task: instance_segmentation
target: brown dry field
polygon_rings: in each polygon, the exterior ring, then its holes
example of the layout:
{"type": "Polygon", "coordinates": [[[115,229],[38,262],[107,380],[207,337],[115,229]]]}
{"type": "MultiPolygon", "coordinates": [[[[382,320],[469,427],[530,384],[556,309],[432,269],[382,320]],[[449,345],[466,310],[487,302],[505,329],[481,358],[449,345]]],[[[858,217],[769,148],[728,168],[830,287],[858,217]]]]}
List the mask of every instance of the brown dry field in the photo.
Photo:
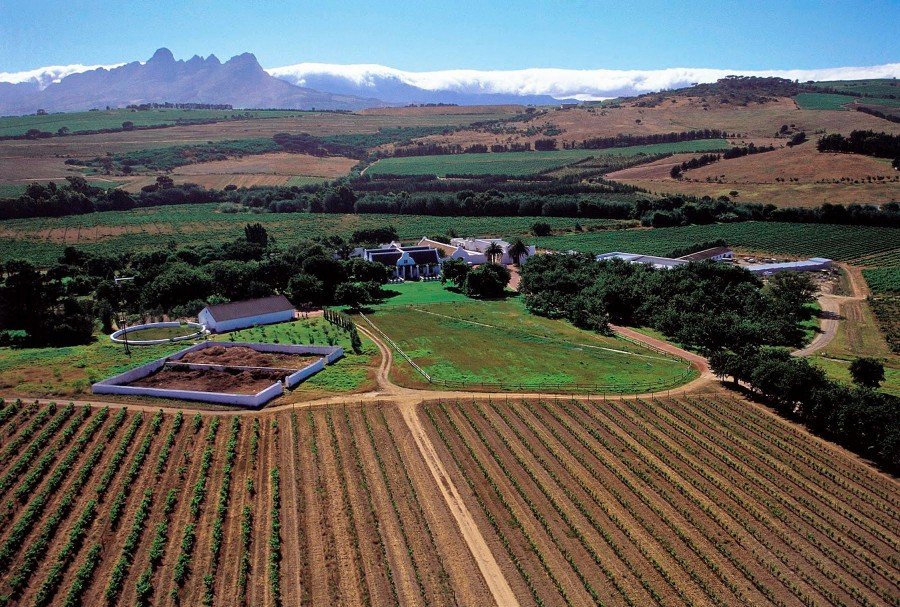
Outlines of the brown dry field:
{"type": "Polygon", "coordinates": [[[91,159],[103,155],[171,146],[253,138],[269,138],[278,133],[307,133],[318,136],[355,133],[374,133],[383,128],[443,125],[455,127],[509,115],[522,108],[515,106],[468,108],[399,108],[383,113],[374,111],[363,113],[309,113],[294,117],[221,122],[216,124],[183,126],[127,132],[72,136],[31,141],[19,140],[0,141],[0,183],[21,183],[31,179],[61,179],[68,175],[80,173],[64,163],[67,158],[91,159]]]}
{"type": "Polygon", "coordinates": [[[607,178],[638,186],[659,193],[666,192],[718,197],[734,190],[739,192],[739,200],[790,206],[818,206],[825,202],[836,203],[877,203],[900,199],[900,178],[887,160],[852,154],[819,153],[811,142],[794,148],[786,147],[770,152],[721,161],[685,172],[682,180],[671,179],[670,172],[672,167],[700,154],[679,154],[656,162],[606,174],[607,178]],[[875,179],[882,177],[883,181],[867,182],[868,177],[875,179]],[[787,180],[778,183],[777,178],[787,180]]]}
{"type": "MultiPolygon", "coordinates": [[[[136,532],[137,541],[117,603],[135,605],[140,574],[150,582],[149,605],[200,605],[208,591],[216,605],[276,605],[269,570],[273,516],[280,522],[280,586],[283,605],[490,605],[492,595],[467,544],[474,532],[482,536],[511,591],[522,605],[584,605],[895,604],[900,596],[900,491],[896,480],[874,470],[865,462],[733,394],[720,391],[644,401],[473,402],[342,405],[233,416],[204,415],[198,430],[189,411],[160,465],[160,454],[175,421],[172,410],[164,414],[158,432],[152,432],[151,412],[129,411],[116,427],[114,409],[79,451],[59,431],[33,458],[57,452],[28,497],[1,512],[0,592],[7,593],[14,574],[32,570],[10,605],[32,604],[40,587],[49,581],[54,605],[62,603],[92,546],[100,546],[100,560],[88,577],[81,604],[100,605],[145,490],[153,490],[149,518],[136,532]],[[97,513],[55,578],[49,573],[82,511],[91,499],[98,499],[97,513]],[[10,537],[56,471],[63,475],[58,487],[47,491],[39,522],[27,526],[17,542],[10,537]],[[477,529],[464,538],[442,490],[454,486],[477,529]],[[197,530],[185,581],[179,588],[173,578],[187,524],[197,530]],[[60,524],[46,533],[47,545],[26,570],[25,553],[57,510],[63,513],[60,524]],[[439,486],[418,445],[430,442],[447,475],[439,486]],[[137,415],[145,416],[118,463],[111,458],[137,415]],[[115,526],[109,521],[109,505],[120,491],[125,495],[123,515],[115,526]],[[151,566],[149,545],[164,522],[161,560],[151,566]],[[234,432],[235,456],[224,492],[226,445],[234,432]],[[280,508],[273,509],[272,469],[280,475],[280,508]],[[249,545],[242,544],[241,523],[245,506],[250,512],[249,545]],[[108,468],[112,477],[107,491],[93,489],[108,468]],[[215,553],[212,532],[221,517],[221,545],[215,553]],[[169,489],[178,499],[169,515],[163,508],[169,489]],[[414,438],[410,428],[422,426],[425,435],[414,438]],[[130,483],[126,471],[134,465],[138,472],[130,483]],[[146,438],[146,458],[136,459],[146,438]],[[59,463],[73,451],[68,469],[59,463]],[[72,506],[62,502],[72,488],[72,506]],[[82,489],[72,483],[83,473],[82,489]]],[[[22,406],[0,425],[0,476],[15,470],[20,452],[8,447],[35,423],[39,408],[22,406]]],[[[100,411],[93,408],[74,434],[77,438],[100,411]]]]}
{"type": "Polygon", "coordinates": [[[176,169],[172,172],[177,175],[208,175],[223,174],[227,175],[242,174],[270,174],[291,176],[300,175],[334,178],[346,175],[358,161],[350,158],[340,157],[319,157],[303,154],[281,153],[251,155],[240,158],[187,165],[176,169]]]}
{"type": "Polygon", "coordinates": [[[516,122],[506,125],[515,132],[498,134],[484,130],[465,130],[446,135],[429,136],[422,140],[438,143],[469,145],[476,143],[487,144],[533,141],[547,136],[542,134],[526,135],[525,130],[534,127],[553,126],[563,132],[553,136],[561,144],[574,142],[578,144],[585,139],[592,137],[609,137],[624,133],[636,135],[654,134],[702,129],[720,129],[732,134],[755,139],[773,137],[783,124],[793,125],[815,139],[814,134],[838,132],[848,134],[853,130],[868,129],[900,134],[900,125],[859,112],[799,109],[793,99],[783,98],[763,104],[753,103],[746,106],[709,104],[707,110],[701,98],[675,97],[655,107],[637,107],[633,102],[623,103],[619,108],[577,108],[553,109],[540,112],[527,122],[516,122]]]}

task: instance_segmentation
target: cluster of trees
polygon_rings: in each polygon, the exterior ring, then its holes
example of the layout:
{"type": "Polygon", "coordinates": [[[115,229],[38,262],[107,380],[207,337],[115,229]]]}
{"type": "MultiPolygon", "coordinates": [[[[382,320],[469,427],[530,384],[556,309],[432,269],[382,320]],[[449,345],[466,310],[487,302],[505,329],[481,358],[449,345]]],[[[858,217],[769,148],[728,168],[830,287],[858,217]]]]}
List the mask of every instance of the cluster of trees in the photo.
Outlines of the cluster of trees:
{"type": "Polygon", "coordinates": [[[824,136],[817,144],[817,149],[821,152],[831,152],[854,153],[883,158],[900,158],[900,136],[881,132],[856,130],[851,132],[850,137],[845,137],[837,133],[824,136]]]}
{"type": "Polygon", "coordinates": [[[748,386],[767,401],[782,415],[804,423],[811,430],[881,464],[895,473],[900,471],[900,399],[875,390],[883,379],[883,368],[875,361],[860,359],[855,361],[852,370],[857,387],[850,387],[828,379],[823,371],[802,358],[793,357],[784,349],[745,347],[733,343],[733,349],[721,350],[713,354],[710,359],[713,370],[722,378],[729,377],[748,386]]]}
{"type": "Polygon", "coordinates": [[[780,345],[787,344],[798,345],[802,339],[801,321],[810,317],[811,309],[807,306],[816,291],[807,276],[787,273],[776,275],[765,288],[760,280],[741,268],[712,262],[692,263],[665,270],[656,270],[649,266],[616,260],[598,262],[590,255],[541,255],[529,259],[523,266],[520,291],[524,293],[525,304],[534,313],[554,318],[566,318],[578,326],[605,332],[609,323],[653,327],[678,342],[708,354],[736,344],[780,345]]]}
{"type": "Polygon", "coordinates": [[[717,139],[729,136],[726,132],[716,129],[703,129],[690,131],[643,135],[630,135],[622,134],[612,137],[599,137],[582,140],[581,145],[582,149],[602,149],[677,142],[705,139],[717,139]]]}
{"type": "Polygon", "coordinates": [[[491,299],[503,297],[511,276],[509,269],[496,263],[487,263],[474,268],[470,267],[465,261],[456,259],[444,261],[442,268],[442,283],[450,282],[469,297],[487,299],[491,299]]]}

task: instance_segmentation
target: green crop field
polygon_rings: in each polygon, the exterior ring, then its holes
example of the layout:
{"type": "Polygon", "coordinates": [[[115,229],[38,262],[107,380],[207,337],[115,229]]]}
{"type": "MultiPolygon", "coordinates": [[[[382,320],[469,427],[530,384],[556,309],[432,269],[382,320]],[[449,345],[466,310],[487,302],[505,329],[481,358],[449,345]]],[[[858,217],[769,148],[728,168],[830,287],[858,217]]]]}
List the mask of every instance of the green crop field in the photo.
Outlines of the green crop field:
{"type": "Polygon", "coordinates": [[[863,269],[863,274],[867,283],[872,291],[877,294],[888,293],[900,294],[900,267],[896,266],[894,267],[884,267],[868,269],[863,269]]]}
{"type": "Polygon", "coordinates": [[[895,79],[868,79],[866,80],[834,81],[826,81],[816,82],[815,85],[837,90],[842,90],[855,93],[887,97],[891,95],[900,96],[900,83],[895,79]]]}
{"type": "Polygon", "coordinates": [[[869,97],[856,97],[845,95],[825,93],[800,93],[794,97],[798,105],[801,109],[824,110],[838,110],[845,109],[844,105],[855,102],[876,105],[881,105],[895,107],[900,107],[900,99],[892,99],[869,97]]]}
{"type": "MultiPolygon", "coordinates": [[[[381,307],[368,317],[376,326],[395,341],[411,358],[436,380],[467,383],[469,389],[480,389],[481,382],[499,384],[501,389],[535,389],[539,386],[546,390],[574,388],[579,384],[596,386],[596,391],[643,391],[652,385],[672,387],[695,376],[682,360],[665,357],[623,340],[578,329],[564,321],[546,319],[529,314],[517,297],[503,301],[474,301],[381,307]]],[[[402,384],[412,386],[428,386],[427,382],[401,357],[395,355],[394,378],[402,384]]],[[[436,390],[444,387],[435,383],[436,390]]]]}
{"type": "Polygon", "coordinates": [[[557,168],[592,157],[605,156],[635,156],[641,154],[652,154],[719,150],[729,148],[728,143],[723,138],[594,150],[577,149],[542,152],[515,152],[384,158],[366,169],[367,174],[433,175],[462,174],[485,175],[493,174],[525,176],[557,168]]]}
{"type": "Polygon", "coordinates": [[[473,301],[460,292],[451,289],[449,284],[445,285],[438,281],[431,282],[408,282],[385,285],[382,289],[389,295],[374,308],[378,309],[395,306],[420,305],[425,305],[437,303],[468,302],[473,301]]]}
{"type": "Polygon", "coordinates": [[[193,245],[231,240],[243,234],[243,227],[250,222],[261,222],[280,244],[287,245],[315,237],[335,235],[347,238],[357,229],[387,226],[395,226],[401,239],[416,240],[425,235],[443,234],[452,229],[463,236],[527,236],[536,221],[548,222],[555,230],[572,229],[578,222],[584,227],[616,225],[622,223],[611,220],[593,219],[526,217],[438,217],[371,214],[351,215],[294,213],[290,214],[264,213],[218,213],[216,204],[194,205],[177,205],[98,213],[64,217],[9,220],[0,222],[0,259],[27,259],[43,267],[52,264],[61,254],[66,245],[72,245],[89,252],[105,253],[157,249],[173,242],[179,245],[193,245]]]}
{"type": "Polygon", "coordinates": [[[236,117],[260,119],[265,118],[282,118],[298,116],[301,112],[288,110],[214,110],[158,109],[143,110],[114,109],[110,110],[21,116],[0,117],[0,136],[11,136],[24,135],[30,128],[55,133],[62,127],[68,128],[71,133],[108,129],[119,129],[126,120],[138,127],[165,125],[173,125],[187,121],[217,121],[228,120],[236,117]]]}
{"type": "Polygon", "coordinates": [[[722,238],[732,246],[748,250],[803,257],[819,256],[842,261],[852,261],[878,253],[900,250],[900,229],[883,227],[767,222],[742,222],[738,223],[691,226],[668,228],[617,230],[577,233],[533,239],[534,244],[551,249],[598,253],[617,251],[666,256],[673,249],[722,238]]]}

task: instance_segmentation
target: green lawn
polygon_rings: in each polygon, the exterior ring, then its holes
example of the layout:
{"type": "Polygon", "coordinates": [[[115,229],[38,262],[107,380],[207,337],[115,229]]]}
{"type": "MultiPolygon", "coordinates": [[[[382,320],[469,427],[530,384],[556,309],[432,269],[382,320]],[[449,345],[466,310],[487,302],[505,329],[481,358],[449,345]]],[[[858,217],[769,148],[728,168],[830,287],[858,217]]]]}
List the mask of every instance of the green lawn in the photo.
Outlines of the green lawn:
{"type": "Polygon", "coordinates": [[[383,289],[388,295],[385,299],[373,307],[377,309],[395,306],[416,305],[424,305],[438,303],[463,302],[471,302],[472,300],[458,291],[450,290],[453,285],[449,283],[445,285],[438,281],[426,282],[412,282],[385,285],[383,289]]]}
{"type": "Polygon", "coordinates": [[[367,174],[431,175],[444,176],[448,174],[485,175],[495,174],[523,176],[547,171],[592,157],[607,156],[633,156],[648,154],[721,150],[730,147],[724,139],[701,140],[593,150],[578,149],[540,152],[511,152],[386,158],[378,161],[366,170],[367,174]]]}
{"type": "MultiPolygon", "coordinates": [[[[852,380],[849,369],[851,361],[821,356],[812,356],[809,360],[815,365],[821,368],[830,378],[847,384],[851,384],[852,380]]],[[[881,386],[880,390],[889,394],[900,397],[900,369],[885,366],[885,380],[881,386]]]]}
{"type": "MultiPolygon", "coordinates": [[[[381,307],[369,318],[435,379],[470,383],[470,389],[481,389],[481,382],[509,390],[568,390],[590,384],[595,392],[639,392],[675,386],[695,376],[683,361],[664,357],[624,340],[580,330],[565,322],[530,315],[517,297],[502,301],[476,301],[381,307]]],[[[428,387],[423,378],[401,357],[395,356],[394,379],[403,385],[428,387]]],[[[435,389],[444,389],[442,385],[434,384],[435,389]]]]}

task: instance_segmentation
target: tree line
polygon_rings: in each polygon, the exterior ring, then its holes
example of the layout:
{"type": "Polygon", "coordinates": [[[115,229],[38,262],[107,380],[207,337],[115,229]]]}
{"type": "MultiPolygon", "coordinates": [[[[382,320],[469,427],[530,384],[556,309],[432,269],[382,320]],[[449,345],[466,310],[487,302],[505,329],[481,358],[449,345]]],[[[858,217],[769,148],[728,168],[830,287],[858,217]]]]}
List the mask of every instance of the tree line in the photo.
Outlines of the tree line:
{"type": "Polygon", "coordinates": [[[888,134],[883,132],[879,133],[868,130],[855,130],[847,137],[837,133],[824,136],[817,142],[817,149],[821,152],[830,152],[853,153],[883,158],[900,158],[900,136],[888,134]]]}

